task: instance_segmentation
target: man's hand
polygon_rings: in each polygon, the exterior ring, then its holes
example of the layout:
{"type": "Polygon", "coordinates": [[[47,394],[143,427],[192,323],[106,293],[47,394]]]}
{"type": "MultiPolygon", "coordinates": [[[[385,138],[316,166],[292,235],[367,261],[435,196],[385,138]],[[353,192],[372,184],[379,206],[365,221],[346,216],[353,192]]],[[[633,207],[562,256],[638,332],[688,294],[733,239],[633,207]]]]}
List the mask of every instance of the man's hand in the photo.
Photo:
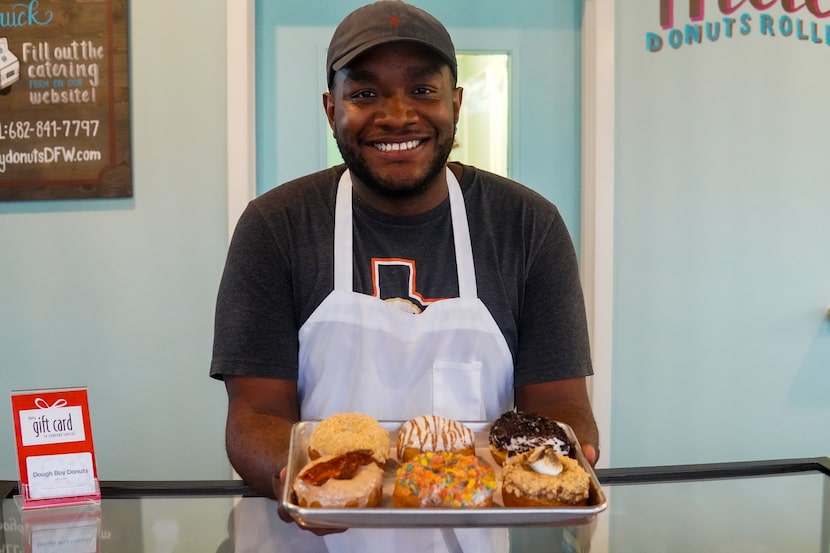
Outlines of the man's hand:
{"type": "Polygon", "coordinates": [[[598,431],[588,396],[585,377],[524,386],[516,389],[516,405],[520,411],[532,412],[569,425],[574,432],[582,447],[583,454],[590,465],[594,467],[599,457],[598,445],[599,441],[598,431]]]}
{"type": "Polygon", "coordinates": [[[272,480],[273,484],[274,494],[278,504],[278,514],[281,520],[288,523],[295,522],[292,516],[285,510],[282,499],[283,490],[285,485],[286,472],[286,468],[282,468],[279,473],[279,476],[275,475],[272,480]]]}
{"type": "Polygon", "coordinates": [[[592,467],[596,467],[595,466],[599,458],[599,451],[594,446],[590,445],[582,445],[582,451],[585,458],[592,467]]]}

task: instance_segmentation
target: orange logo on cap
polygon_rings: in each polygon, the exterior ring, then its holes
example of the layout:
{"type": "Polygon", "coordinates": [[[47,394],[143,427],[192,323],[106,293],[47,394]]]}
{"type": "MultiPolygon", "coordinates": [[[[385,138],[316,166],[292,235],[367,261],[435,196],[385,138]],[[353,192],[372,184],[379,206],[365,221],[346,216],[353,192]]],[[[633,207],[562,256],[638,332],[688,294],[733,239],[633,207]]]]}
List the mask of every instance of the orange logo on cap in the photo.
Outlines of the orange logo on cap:
{"type": "Polygon", "coordinates": [[[392,15],[391,17],[390,15],[390,24],[395,27],[399,26],[400,25],[400,21],[398,17],[396,15],[392,15]]]}

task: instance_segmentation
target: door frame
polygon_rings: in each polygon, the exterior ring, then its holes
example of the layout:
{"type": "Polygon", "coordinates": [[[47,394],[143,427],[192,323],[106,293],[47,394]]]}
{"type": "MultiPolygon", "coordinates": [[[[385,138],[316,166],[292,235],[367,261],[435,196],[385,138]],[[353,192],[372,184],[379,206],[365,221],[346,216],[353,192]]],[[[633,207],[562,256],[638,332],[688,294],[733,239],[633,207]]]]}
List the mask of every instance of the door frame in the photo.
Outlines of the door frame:
{"type": "MultiPolygon", "coordinates": [[[[615,0],[583,0],[584,8],[582,35],[582,171],[580,246],[581,272],[590,333],[595,376],[591,378],[590,391],[594,410],[602,441],[602,455],[598,467],[608,467],[611,451],[611,404],[613,304],[613,244],[614,210],[615,58],[614,48],[615,0]]],[[[229,241],[239,216],[256,193],[255,58],[255,0],[226,0],[227,144],[227,232],[229,241]]]]}
{"type": "Polygon", "coordinates": [[[581,273],[587,313],[595,374],[592,378],[590,392],[600,434],[602,451],[598,467],[608,467],[611,456],[612,436],[611,432],[614,254],[615,120],[615,0],[583,0],[584,5],[582,33],[582,169],[580,247],[581,273]]]}
{"type": "Polygon", "coordinates": [[[229,241],[240,216],[248,203],[256,194],[256,134],[255,115],[255,0],[226,0],[226,41],[227,107],[226,111],[227,127],[227,232],[229,241]]]}

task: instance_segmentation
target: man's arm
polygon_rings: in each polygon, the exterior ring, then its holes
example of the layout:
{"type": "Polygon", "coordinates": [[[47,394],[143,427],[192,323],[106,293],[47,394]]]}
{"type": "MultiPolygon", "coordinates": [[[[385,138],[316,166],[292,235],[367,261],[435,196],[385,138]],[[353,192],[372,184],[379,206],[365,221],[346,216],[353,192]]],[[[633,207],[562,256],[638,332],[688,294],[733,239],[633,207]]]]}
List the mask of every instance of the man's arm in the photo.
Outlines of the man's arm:
{"type": "Polygon", "coordinates": [[[252,377],[224,376],[229,401],[226,429],[226,446],[229,459],[234,468],[248,485],[262,495],[273,498],[278,492],[274,484],[282,469],[286,466],[292,425],[299,420],[296,381],[252,377]]]}
{"type": "MultiPolygon", "coordinates": [[[[234,468],[250,487],[264,496],[277,499],[279,517],[286,522],[293,522],[292,518],[283,507],[280,497],[285,481],[292,424],[300,420],[296,381],[254,377],[226,376],[224,376],[229,402],[226,430],[226,445],[228,456],[234,468]]],[[[303,528],[318,535],[343,532],[345,529],[321,528],[303,528]]]]}
{"type": "Polygon", "coordinates": [[[598,430],[588,396],[586,378],[582,377],[529,385],[516,388],[515,395],[517,410],[531,412],[568,424],[573,430],[582,447],[583,453],[587,461],[594,467],[599,457],[599,441],[598,430]]]}

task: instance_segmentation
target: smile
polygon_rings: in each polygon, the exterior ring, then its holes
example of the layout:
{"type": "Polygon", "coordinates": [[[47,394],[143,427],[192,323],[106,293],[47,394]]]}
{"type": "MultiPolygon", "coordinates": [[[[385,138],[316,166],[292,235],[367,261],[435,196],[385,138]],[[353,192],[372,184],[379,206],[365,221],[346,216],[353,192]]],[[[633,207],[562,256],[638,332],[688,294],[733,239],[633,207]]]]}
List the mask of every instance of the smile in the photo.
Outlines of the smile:
{"type": "Polygon", "coordinates": [[[398,143],[375,143],[374,146],[376,149],[382,152],[399,151],[403,151],[410,150],[415,148],[422,143],[422,140],[412,140],[398,143]]]}

